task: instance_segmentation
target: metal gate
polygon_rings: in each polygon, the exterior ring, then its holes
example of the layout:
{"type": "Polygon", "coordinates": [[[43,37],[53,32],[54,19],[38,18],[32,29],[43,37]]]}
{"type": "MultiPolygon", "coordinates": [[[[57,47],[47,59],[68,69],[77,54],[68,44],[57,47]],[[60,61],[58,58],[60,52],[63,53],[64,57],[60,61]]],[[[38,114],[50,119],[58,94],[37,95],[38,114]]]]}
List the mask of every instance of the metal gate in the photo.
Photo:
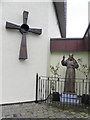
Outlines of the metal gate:
{"type": "Polygon", "coordinates": [[[57,106],[61,106],[59,105],[66,106],[90,106],[90,79],[84,80],[86,79],[76,79],[74,85],[75,83],[75,93],[71,92],[73,93],[64,93],[64,88],[65,78],[53,77],[42,76],[38,76],[38,74],[36,74],[36,102],[40,101],[44,101],[49,104],[51,104],[57,106]]]}

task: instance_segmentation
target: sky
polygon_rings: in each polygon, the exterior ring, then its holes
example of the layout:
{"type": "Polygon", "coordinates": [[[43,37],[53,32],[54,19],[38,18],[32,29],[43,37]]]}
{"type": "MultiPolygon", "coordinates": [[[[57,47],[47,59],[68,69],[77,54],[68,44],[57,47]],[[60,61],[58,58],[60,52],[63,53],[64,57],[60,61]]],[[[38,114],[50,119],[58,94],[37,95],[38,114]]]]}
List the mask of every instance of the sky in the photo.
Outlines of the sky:
{"type": "Polygon", "coordinates": [[[75,38],[81,37],[79,38],[83,37],[88,26],[88,3],[90,0],[67,0],[67,38],[72,37],[77,37],[75,38]]]}

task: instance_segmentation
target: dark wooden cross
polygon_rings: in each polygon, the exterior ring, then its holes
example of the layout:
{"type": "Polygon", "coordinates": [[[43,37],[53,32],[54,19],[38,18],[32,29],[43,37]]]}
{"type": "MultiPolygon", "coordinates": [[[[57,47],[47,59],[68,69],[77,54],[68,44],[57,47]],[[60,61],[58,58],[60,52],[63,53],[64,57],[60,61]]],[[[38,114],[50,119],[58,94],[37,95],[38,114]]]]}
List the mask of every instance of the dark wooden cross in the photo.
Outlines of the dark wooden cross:
{"type": "Polygon", "coordinates": [[[19,59],[25,60],[26,58],[27,60],[27,50],[26,39],[26,35],[29,31],[30,32],[40,35],[42,33],[42,29],[30,28],[28,24],[27,26],[28,13],[30,13],[28,11],[24,11],[23,14],[23,24],[21,26],[19,25],[14,24],[10,22],[6,22],[6,29],[16,29],[20,31],[22,35],[21,46],[20,45],[19,59]]]}

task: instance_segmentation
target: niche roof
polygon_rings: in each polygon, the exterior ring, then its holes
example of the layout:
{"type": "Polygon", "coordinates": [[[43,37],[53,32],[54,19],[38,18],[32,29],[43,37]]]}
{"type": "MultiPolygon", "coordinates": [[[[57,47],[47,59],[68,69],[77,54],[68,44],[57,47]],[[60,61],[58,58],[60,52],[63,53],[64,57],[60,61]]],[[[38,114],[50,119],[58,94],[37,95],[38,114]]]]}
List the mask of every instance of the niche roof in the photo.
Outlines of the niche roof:
{"type": "Polygon", "coordinates": [[[53,52],[59,52],[63,51],[66,52],[66,51],[70,52],[73,51],[71,52],[85,51],[90,51],[90,22],[88,26],[88,27],[83,37],[81,38],[51,38],[50,43],[50,51],[53,52]]]}
{"type": "Polygon", "coordinates": [[[54,0],[53,1],[53,2],[56,14],[59,28],[61,35],[62,38],[66,38],[66,16],[67,6],[67,2],[64,0],[61,1],[63,2],[54,2],[54,0]]]}

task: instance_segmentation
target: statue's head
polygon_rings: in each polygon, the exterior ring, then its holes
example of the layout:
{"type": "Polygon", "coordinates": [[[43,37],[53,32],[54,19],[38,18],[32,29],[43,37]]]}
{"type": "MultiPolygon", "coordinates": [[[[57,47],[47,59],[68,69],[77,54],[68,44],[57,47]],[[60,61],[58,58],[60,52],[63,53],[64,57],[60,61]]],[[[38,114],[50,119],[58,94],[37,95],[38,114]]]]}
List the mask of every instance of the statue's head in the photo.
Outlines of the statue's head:
{"type": "Polygon", "coordinates": [[[71,52],[69,55],[69,59],[72,60],[73,60],[73,54],[71,52]]]}

